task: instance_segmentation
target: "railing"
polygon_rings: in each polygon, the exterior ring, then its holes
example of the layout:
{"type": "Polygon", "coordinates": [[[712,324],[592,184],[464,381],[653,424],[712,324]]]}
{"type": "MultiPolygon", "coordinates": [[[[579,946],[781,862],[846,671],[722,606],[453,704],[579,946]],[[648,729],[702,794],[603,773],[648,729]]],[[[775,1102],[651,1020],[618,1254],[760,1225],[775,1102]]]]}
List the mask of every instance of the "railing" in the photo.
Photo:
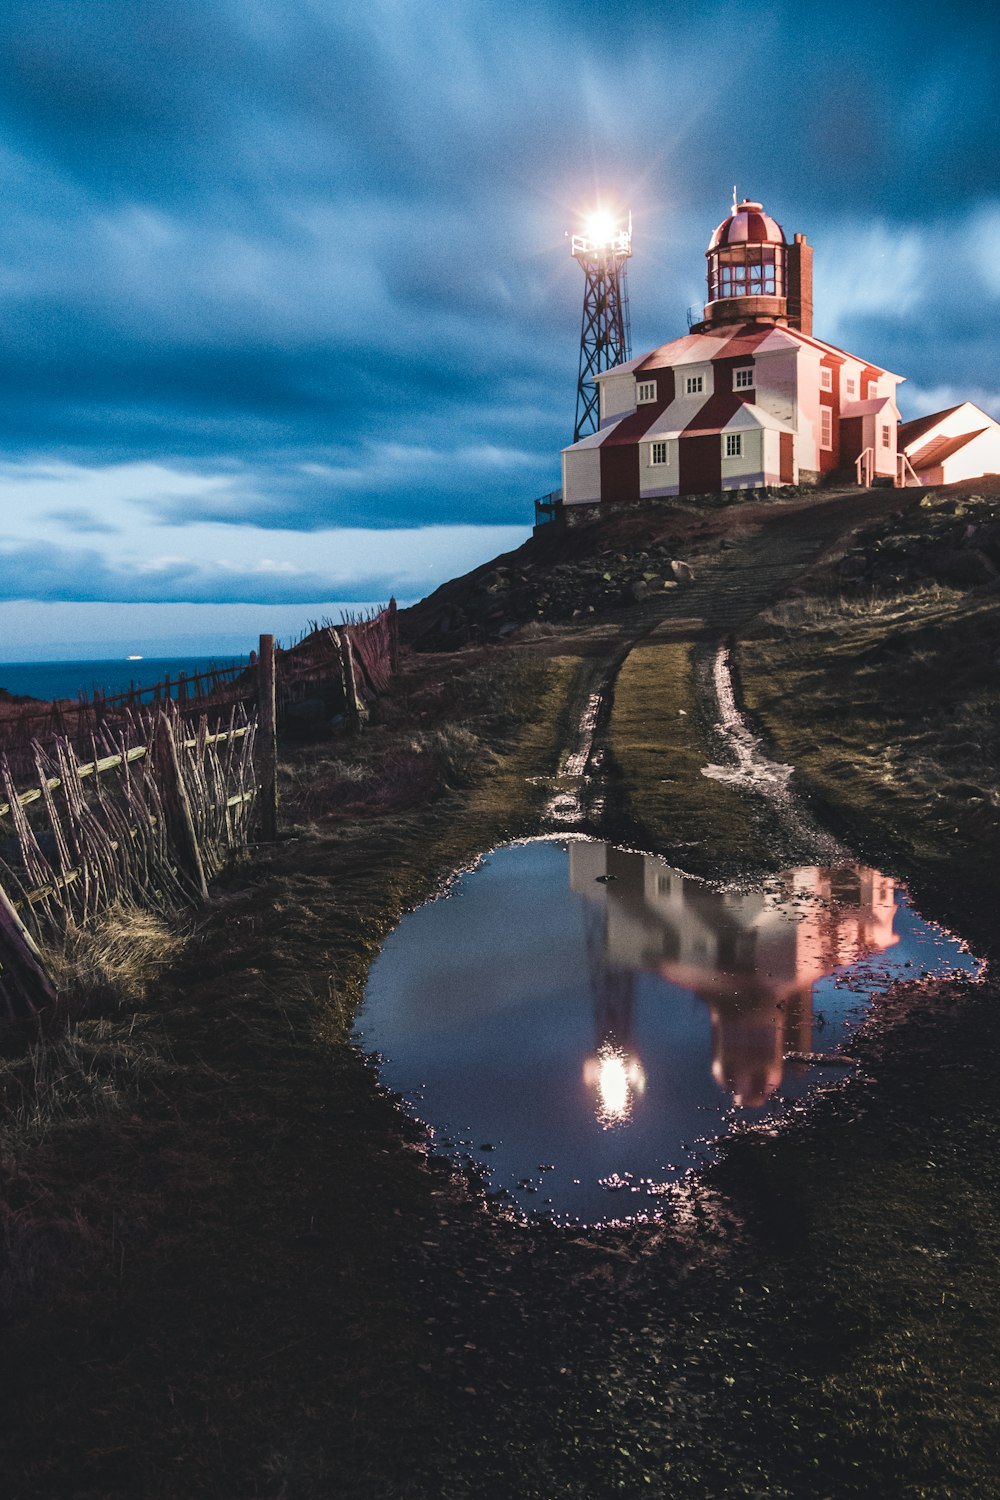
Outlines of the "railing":
{"type": "Polygon", "coordinates": [[[910,484],[919,486],[923,483],[917,474],[906,452],[898,452],[897,457],[897,464],[896,487],[905,487],[910,484]],[[906,478],[908,472],[910,479],[906,478]]]}
{"type": "Polygon", "coordinates": [[[858,457],[856,464],[857,484],[862,487],[871,488],[875,474],[875,452],[873,447],[867,447],[858,457]]]}
{"type": "Polygon", "coordinates": [[[534,501],[535,519],[535,526],[554,521],[558,518],[562,507],[562,489],[550,492],[534,501]]]}

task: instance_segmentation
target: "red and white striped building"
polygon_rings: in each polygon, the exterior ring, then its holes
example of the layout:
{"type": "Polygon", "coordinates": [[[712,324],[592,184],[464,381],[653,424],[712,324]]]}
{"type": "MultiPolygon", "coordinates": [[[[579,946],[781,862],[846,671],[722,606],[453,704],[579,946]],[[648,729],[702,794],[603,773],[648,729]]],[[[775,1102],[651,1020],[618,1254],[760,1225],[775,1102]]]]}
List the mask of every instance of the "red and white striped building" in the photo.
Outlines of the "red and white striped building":
{"type": "Polygon", "coordinates": [[[866,481],[898,478],[896,388],[903,378],[812,336],[812,249],[800,233],[787,243],[781,228],[757,203],[744,200],[716,230],[707,249],[709,299],[702,320],[685,335],[597,376],[600,395],[600,429],[563,450],[563,504],[629,503],[646,498],[813,482],[842,469],[853,474],[860,459],[866,481]]]}

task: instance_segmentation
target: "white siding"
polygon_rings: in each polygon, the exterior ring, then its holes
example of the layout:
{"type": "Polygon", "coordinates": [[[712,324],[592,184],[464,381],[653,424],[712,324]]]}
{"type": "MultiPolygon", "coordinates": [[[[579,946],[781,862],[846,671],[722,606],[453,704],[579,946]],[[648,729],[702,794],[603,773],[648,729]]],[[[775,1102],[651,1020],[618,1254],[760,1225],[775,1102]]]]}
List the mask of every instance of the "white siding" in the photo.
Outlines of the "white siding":
{"type": "Polygon", "coordinates": [[[742,446],[741,456],[726,457],[726,433],[721,434],[719,438],[722,453],[721,468],[723,489],[750,487],[763,483],[763,459],[762,430],[758,428],[749,428],[730,435],[740,437],[742,446]]]}
{"type": "Polygon", "coordinates": [[[591,503],[600,500],[600,450],[597,446],[563,452],[563,496],[565,505],[591,503]]]}
{"type": "Polygon", "coordinates": [[[641,439],[639,453],[639,489],[641,498],[678,494],[679,486],[679,463],[677,438],[659,439],[652,435],[641,439]],[[652,441],[667,442],[667,463],[654,465],[651,461],[652,441]]]}
{"type": "Polygon", "coordinates": [[[799,359],[798,348],[777,350],[756,357],[756,370],[755,403],[771,415],[795,428],[797,424],[797,394],[799,359]]]}
{"type": "Polygon", "coordinates": [[[610,374],[599,381],[601,400],[600,423],[602,427],[609,422],[618,420],[621,416],[634,410],[636,406],[636,378],[630,371],[619,375],[610,374]]]}

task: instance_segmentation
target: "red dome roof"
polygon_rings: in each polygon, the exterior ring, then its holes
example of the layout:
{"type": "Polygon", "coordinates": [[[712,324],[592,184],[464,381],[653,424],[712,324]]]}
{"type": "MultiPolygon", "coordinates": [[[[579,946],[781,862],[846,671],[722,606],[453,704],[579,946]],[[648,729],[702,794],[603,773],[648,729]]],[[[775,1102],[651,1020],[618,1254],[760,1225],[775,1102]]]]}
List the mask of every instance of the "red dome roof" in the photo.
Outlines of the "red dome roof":
{"type": "Polygon", "coordinates": [[[718,226],[711,238],[707,254],[723,245],[752,244],[784,244],[784,235],[781,226],[763,211],[762,204],[744,199],[734,210],[732,214],[718,226]]]}

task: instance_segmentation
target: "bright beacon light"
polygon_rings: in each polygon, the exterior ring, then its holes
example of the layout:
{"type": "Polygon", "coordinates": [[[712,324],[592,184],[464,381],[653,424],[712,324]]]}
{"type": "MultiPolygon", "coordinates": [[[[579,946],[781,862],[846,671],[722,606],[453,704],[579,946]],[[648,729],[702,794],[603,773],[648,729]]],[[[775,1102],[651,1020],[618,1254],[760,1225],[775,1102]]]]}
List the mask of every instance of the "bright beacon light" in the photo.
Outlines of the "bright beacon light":
{"type": "Polygon", "coordinates": [[[608,255],[626,257],[631,256],[631,213],[623,220],[604,208],[597,208],[584,218],[581,233],[573,235],[572,252],[574,256],[581,257],[608,255]]]}

